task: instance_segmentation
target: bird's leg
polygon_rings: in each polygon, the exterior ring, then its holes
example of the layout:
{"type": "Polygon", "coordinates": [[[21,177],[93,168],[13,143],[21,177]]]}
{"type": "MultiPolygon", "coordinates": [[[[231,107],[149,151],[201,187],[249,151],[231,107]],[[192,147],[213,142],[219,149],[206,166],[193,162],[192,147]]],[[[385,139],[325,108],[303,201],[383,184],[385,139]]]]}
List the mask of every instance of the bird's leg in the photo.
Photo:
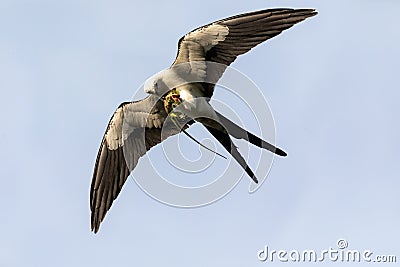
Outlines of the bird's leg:
{"type": "Polygon", "coordinates": [[[164,107],[166,111],[169,115],[172,121],[179,131],[183,132],[183,133],[195,142],[204,148],[226,159],[226,157],[219,153],[209,148],[202,144],[187,132],[186,132],[184,128],[181,124],[180,126],[179,120],[182,120],[187,118],[187,116],[182,112],[178,111],[177,112],[175,108],[182,104],[182,101],[180,97],[179,92],[175,89],[173,89],[165,96],[164,101],[164,107]]]}
{"type": "Polygon", "coordinates": [[[202,147],[217,155],[226,159],[227,159],[226,157],[219,153],[207,147],[201,143],[192,136],[179,124],[178,120],[183,114],[178,115],[173,111],[169,114],[171,119],[171,120],[178,129],[191,139],[202,147]]]}

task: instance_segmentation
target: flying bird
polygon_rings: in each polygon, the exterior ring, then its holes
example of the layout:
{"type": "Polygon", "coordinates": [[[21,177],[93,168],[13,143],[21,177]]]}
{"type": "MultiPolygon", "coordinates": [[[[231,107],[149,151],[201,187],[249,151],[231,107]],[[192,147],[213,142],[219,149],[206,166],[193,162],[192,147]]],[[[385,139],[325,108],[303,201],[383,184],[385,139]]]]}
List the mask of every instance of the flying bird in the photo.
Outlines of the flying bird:
{"type": "Polygon", "coordinates": [[[259,44],[278,35],[283,31],[304,20],[317,14],[314,9],[282,9],[268,9],[237,15],[213,22],[198,28],[186,34],[179,40],[177,56],[171,67],[166,72],[162,72],[154,76],[145,83],[144,89],[149,95],[142,100],[122,103],[116,110],[110,120],[100,146],[95,163],[90,192],[91,226],[92,231],[98,232],[100,225],[113,202],[117,197],[130,173],[136,166],[140,157],[153,147],[168,137],[180,133],[196,122],[200,122],[221,144],[233,157],[255,183],[259,182],[255,175],[243,158],[232,141],[231,136],[237,139],[243,139],[258,147],[266,149],[280,156],[287,156],[284,151],[267,142],[243,129],[213,109],[209,102],[214,92],[215,84],[222,75],[226,67],[230,65],[238,56],[247,52],[259,44]],[[176,82],[178,76],[187,82],[176,82]],[[169,117],[174,123],[166,123],[169,117]]]}

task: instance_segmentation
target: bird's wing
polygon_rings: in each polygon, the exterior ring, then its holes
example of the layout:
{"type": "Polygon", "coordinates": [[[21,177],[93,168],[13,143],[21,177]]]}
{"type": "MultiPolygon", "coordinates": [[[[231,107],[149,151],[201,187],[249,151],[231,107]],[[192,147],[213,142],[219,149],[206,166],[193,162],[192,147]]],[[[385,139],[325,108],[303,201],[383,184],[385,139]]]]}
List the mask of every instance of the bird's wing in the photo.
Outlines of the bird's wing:
{"type": "MultiPolygon", "coordinates": [[[[119,106],[113,115],[109,123],[101,144],[97,157],[94,169],[90,193],[91,223],[91,229],[96,233],[99,229],[100,225],[112,203],[116,198],[130,173],[135,167],[140,157],[144,155],[149,149],[162,141],[161,132],[164,122],[167,116],[162,103],[156,96],[151,95],[141,101],[124,103],[119,106]]],[[[179,133],[179,130],[172,129],[163,129],[163,138],[179,133]]]]}
{"type": "Polygon", "coordinates": [[[190,65],[190,72],[196,72],[199,77],[209,82],[205,86],[205,96],[211,97],[214,89],[214,85],[222,75],[225,70],[226,66],[230,65],[238,56],[247,52],[254,47],[263,42],[278,35],[283,31],[304,20],[309,17],[315,16],[318,13],[313,9],[267,9],[238,15],[223,19],[198,28],[190,32],[181,38],[178,43],[178,50],[177,55],[172,67],[185,63],[190,65]],[[218,66],[215,64],[207,64],[209,61],[224,65],[218,66]],[[208,70],[211,65],[212,71],[208,70]]]}

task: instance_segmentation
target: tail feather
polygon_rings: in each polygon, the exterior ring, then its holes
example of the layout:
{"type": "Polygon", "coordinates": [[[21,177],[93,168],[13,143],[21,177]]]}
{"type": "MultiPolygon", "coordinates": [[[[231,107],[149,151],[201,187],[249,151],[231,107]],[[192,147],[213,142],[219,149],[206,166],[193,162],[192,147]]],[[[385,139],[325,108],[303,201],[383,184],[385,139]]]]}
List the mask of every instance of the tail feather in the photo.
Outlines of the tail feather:
{"type": "Polygon", "coordinates": [[[265,141],[251,133],[242,128],[225,117],[221,114],[217,112],[216,113],[217,115],[220,120],[221,123],[225,128],[229,134],[235,138],[239,139],[243,139],[258,147],[266,149],[280,156],[287,156],[287,153],[271,144],[265,141]]]}
{"type": "Polygon", "coordinates": [[[242,157],[237,148],[233,143],[232,140],[229,135],[223,127],[223,126],[218,123],[218,122],[213,121],[213,125],[218,124],[219,124],[219,125],[218,129],[209,125],[209,119],[201,118],[196,119],[203,124],[206,128],[221,144],[233,157],[246,172],[255,183],[258,183],[258,180],[254,173],[251,169],[247,164],[244,158],[242,157]]]}

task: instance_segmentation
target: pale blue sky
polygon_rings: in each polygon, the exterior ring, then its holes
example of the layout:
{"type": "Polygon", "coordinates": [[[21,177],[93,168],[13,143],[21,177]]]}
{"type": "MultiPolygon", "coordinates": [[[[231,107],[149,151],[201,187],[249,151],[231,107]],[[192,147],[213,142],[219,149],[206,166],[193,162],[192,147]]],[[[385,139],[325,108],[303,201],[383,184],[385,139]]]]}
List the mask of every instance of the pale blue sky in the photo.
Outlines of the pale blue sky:
{"type": "MultiPolygon", "coordinates": [[[[399,1],[244,1],[238,4],[230,1],[166,1],[159,3],[148,1],[35,1],[1,0],[0,5],[0,74],[1,101],[0,156],[2,185],[0,189],[0,266],[252,266],[273,265],[257,261],[257,251],[267,245],[274,249],[310,249],[321,250],[336,246],[336,239],[345,238],[351,249],[369,249],[378,254],[395,254],[400,259],[398,244],[400,236],[399,152],[400,146],[398,73],[400,68],[399,1]],[[175,56],[177,40],[193,28],[230,15],[272,7],[314,7],[319,14],[239,58],[233,66],[247,75],[262,89],[268,100],[275,118],[278,145],[288,151],[289,157],[276,159],[267,181],[257,193],[251,195],[247,193],[248,179],[244,179],[228,196],[212,205],[196,209],[179,209],[163,205],[144,194],[130,178],[96,235],[90,232],[89,190],[95,157],[108,119],[120,102],[129,100],[146,78],[170,65],[175,56]]],[[[150,154],[157,160],[157,149],[150,154]]]]}

